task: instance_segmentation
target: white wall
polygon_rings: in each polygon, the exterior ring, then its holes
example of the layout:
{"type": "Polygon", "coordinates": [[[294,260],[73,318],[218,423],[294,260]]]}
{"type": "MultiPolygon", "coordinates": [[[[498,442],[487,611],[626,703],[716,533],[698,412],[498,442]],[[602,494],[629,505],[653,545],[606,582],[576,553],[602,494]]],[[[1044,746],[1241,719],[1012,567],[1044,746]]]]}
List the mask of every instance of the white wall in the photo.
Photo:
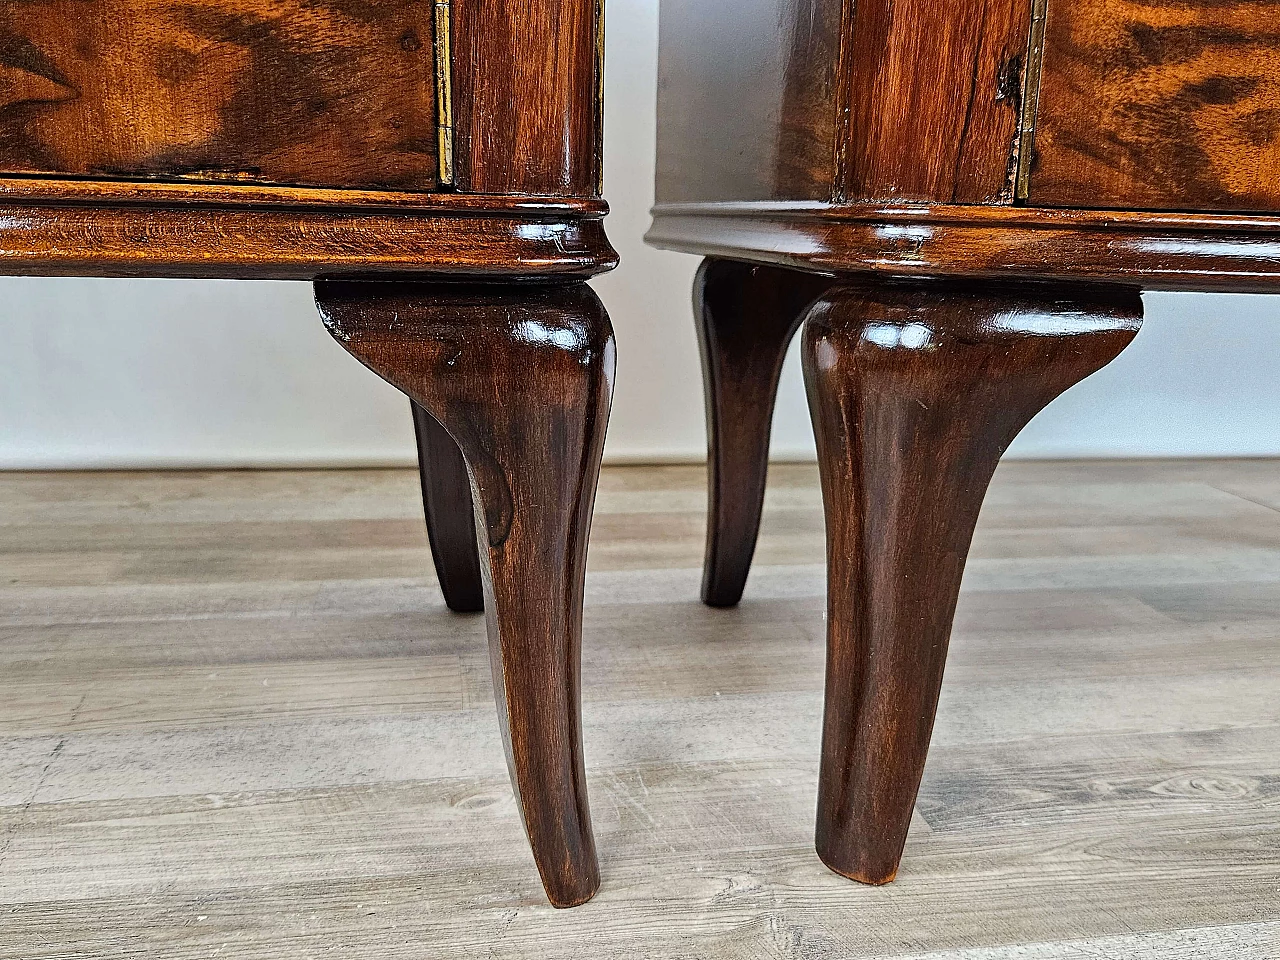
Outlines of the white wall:
{"type": "MultiPolygon", "coordinates": [[[[0,279],[0,467],[31,467],[410,463],[413,439],[405,400],[348,357],[321,329],[305,283],[0,279]]],[[[1152,294],[1147,297],[1148,324],[1134,345],[1113,365],[1052,405],[1023,434],[1011,452],[1022,456],[1280,455],[1280,298],[1152,294]]],[[[641,243],[652,193],[657,0],[609,0],[606,191],[614,210],[608,229],[624,260],[620,270],[595,282],[613,317],[619,342],[619,374],[607,455],[615,460],[698,459],[704,450],[699,370],[688,304],[695,258],[646,249],[641,243]]],[[[792,355],[782,386],[774,438],[775,454],[791,458],[811,455],[812,443],[798,367],[792,355]]]]}

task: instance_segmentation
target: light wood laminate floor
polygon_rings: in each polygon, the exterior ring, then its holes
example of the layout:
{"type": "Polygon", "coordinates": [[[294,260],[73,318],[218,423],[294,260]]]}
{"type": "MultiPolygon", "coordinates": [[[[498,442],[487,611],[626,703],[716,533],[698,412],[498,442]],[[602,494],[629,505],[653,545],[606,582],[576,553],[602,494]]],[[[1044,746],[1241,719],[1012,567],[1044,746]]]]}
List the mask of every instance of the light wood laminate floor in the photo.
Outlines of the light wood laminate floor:
{"type": "Polygon", "coordinates": [[[822,517],[813,467],[775,467],[756,567],[740,608],[714,611],[697,603],[704,517],[704,473],[698,468],[613,468],[604,473],[593,535],[584,642],[585,751],[604,885],[595,901],[569,912],[547,906],[516,816],[494,715],[482,618],[450,615],[436,592],[413,471],[0,475],[0,957],[9,958],[135,957],[198,958],[813,958],[1274,960],[1280,956],[1280,462],[1011,463],[1000,469],[985,508],[965,582],[934,742],[898,882],[873,889],[831,875],[812,853],[823,661],[822,517]]]}

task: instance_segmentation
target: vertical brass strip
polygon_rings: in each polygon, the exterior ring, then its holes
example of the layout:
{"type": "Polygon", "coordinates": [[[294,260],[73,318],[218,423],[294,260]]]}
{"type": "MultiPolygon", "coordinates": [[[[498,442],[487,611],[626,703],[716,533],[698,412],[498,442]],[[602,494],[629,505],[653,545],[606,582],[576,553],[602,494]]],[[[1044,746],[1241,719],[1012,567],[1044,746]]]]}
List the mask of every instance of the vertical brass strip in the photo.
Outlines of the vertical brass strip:
{"type": "Polygon", "coordinates": [[[1047,10],[1047,0],[1032,0],[1032,17],[1024,82],[1021,115],[1019,123],[1019,154],[1015,197],[1017,202],[1025,201],[1029,195],[1032,162],[1034,154],[1035,132],[1040,95],[1047,10]]]}
{"type": "Polygon", "coordinates": [[[604,190],[604,121],[605,73],[605,0],[596,0],[596,31],[595,54],[596,86],[595,125],[596,142],[595,146],[596,182],[597,195],[603,196],[604,190]]]}
{"type": "Polygon", "coordinates": [[[451,64],[451,15],[450,0],[436,0],[434,8],[436,71],[437,127],[438,140],[439,179],[442,186],[450,186],[454,184],[453,135],[453,106],[451,64]]]}

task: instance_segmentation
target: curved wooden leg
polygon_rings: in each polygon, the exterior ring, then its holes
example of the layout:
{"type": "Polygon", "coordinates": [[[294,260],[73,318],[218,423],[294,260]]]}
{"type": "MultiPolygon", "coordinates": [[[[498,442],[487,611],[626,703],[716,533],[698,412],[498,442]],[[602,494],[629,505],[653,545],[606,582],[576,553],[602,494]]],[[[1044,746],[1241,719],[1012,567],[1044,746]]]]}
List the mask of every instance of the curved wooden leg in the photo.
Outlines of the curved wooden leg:
{"type": "Polygon", "coordinates": [[[416,402],[411,401],[419,458],[419,469],[426,522],[433,561],[446,605],[456,613],[473,613],[483,610],[483,588],[470,483],[465,461],[459,448],[447,431],[416,402]]]}
{"type": "Polygon", "coordinates": [[[347,350],[423,407],[453,437],[467,463],[475,493],[486,611],[497,699],[512,780],[548,899],[556,906],[573,906],[590,898],[598,887],[599,875],[589,816],[582,752],[579,697],[581,621],[587,541],[612,390],[614,359],[613,331],[602,305],[586,284],[483,286],[321,282],[316,285],[317,301],[328,329],[347,350]]]}
{"type": "Polygon", "coordinates": [[[872,284],[834,287],[808,313],[803,341],[804,369],[817,440],[828,528],[828,661],[817,833],[817,853],[832,870],[865,883],[888,883],[897,871],[927,752],[965,559],[986,490],[1000,456],[1024,425],[1052,399],[1114,358],[1135,337],[1143,317],[1140,296],[1128,289],[872,284]]]}
{"type": "Polygon", "coordinates": [[[756,544],[765,490],[770,434],[778,382],[788,345],[803,319],[805,308],[834,281],[829,277],[766,266],[755,266],[726,260],[708,259],[701,264],[694,283],[693,303],[703,369],[708,443],[708,523],[702,594],[704,603],[718,607],[735,606],[741,599],[756,544]]]}

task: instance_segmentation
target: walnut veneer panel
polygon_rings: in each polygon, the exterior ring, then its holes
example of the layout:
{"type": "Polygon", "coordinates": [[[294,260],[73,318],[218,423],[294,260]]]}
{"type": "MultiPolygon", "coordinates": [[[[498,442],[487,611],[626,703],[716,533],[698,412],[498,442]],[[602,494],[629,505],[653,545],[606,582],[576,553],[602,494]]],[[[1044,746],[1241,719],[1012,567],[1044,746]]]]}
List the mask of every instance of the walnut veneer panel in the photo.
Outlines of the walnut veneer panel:
{"type": "Polygon", "coordinates": [[[1280,1],[1259,0],[1049,0],[1035,155],[1030,188],[1030,202],[1043,205],[1266,211],[1280,209],[1280,1]]]}
{"type": "Polygon", "coordinates": [[[658,118],[657,195],[659,202],[702,200],[829,199],[834,178],[836,107],[834,98],[843,0],[742,0],[732,5],[710,0],[662,0],[658,118]]]}
{"type": "Polygon", "coordinates": [[[98,176],[232,178],[263,182],[354,187],[434,188],[437,172],[432,5],[415,1],[320,0],[0,0],[0,171],[98,176]]]}

